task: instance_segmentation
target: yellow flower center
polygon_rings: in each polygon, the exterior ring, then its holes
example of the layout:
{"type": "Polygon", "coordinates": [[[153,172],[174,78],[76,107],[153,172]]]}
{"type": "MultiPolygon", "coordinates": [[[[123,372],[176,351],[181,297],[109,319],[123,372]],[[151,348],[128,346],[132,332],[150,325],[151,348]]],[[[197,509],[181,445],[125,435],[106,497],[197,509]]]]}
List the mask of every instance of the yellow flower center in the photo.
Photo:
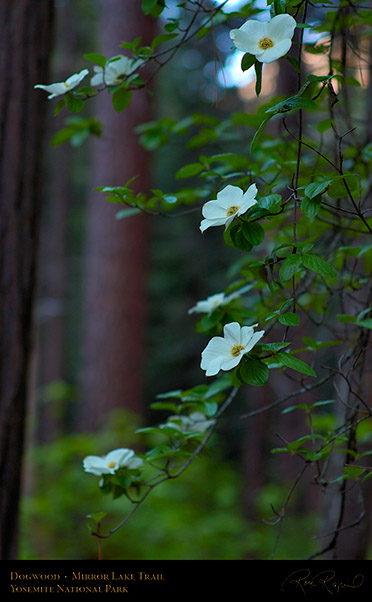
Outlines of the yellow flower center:
{"type": "Polygon", "coordinates": [[[241,351],[245,349],[245,347],[241,345],[237,344],[236,344],[231,348],[230,352],[233,357],[237,357],[240,353],[241,351]]]}
{"type": "Polygon", "coordinates": [[[258,46],[263,50],[265,50],[274,46],[274,43],[272,39],[268,37],[262,37],[258,42],[258,46]]]}
{"type": "Polygon", "coordinates": [[[70,84],[65,82],[64,81],[64,85],[67,89],[68,88],[70,84]]]}
{"type": "Polygon", "coordinates": [[[114,461],[110,461],[112,462],[109,462],[107,466],[109,469],[117,467],[116,466],[116,462],[114,461]]]}
{"type": "Polygon", "coordinates": [[[226,216],[229,217],[233,215],[238,211],[240,207],[238,206],[231,206],[227,209],[226,214],[226,216]]]}

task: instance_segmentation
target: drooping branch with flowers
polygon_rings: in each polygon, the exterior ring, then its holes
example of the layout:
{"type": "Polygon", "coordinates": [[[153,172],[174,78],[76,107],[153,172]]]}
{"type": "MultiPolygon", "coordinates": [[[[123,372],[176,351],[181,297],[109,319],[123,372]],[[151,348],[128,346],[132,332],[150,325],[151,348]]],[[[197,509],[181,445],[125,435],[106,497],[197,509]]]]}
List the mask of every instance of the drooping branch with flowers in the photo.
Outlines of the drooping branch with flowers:
{"type": "MultiPolygon", "coordinates": [[[[177,191],[135,194],[128,183],[100,188],[108,200],[123,203],[120,218],[139,212],[165,216],[175,215],[180,205],[201,213],[200,231],[206,236],[209,227],[221,226],[221,243],[241,251],[239,279],[221,291],[195,303],[188,313],[199,315],[198,330],[211,338],[201,354],[200,368],[208,379],[205,384],[159,396],[153,408],[172,413],[161,425],[143,428],[140,432],[164,437],[164,443],[136,456],[128,448],[113,450],[103,458],[89,456],[83,460],[84,470],[98,476],[101,492],[128,498],[133,507],[117,526],[102,534],[100,515],[92,531],[100,539],[110,536],[125,524],[157,485],[179,476],[206,447],[221,417],[243,387],[265,386],[278,372],[286,377],[293,389],[264,406],[250,409],[244,419],[281,405],[284,413],[305,412],[309,430],[272,452],[295,455],[302,460],[302,469],[274,523],[283,523],[293,492],[304,473],[315,484],[339,497],[339,508],[326,542],[314,556],[337,552],[338,534],[366,520],[363,505],[359,517],[348,524],[345,507],[350,482],[362,492],[372,475],[371,456],[372,408],[369,387],[371,372],[372,287],[370,278],[372,254],[371,177],[372,143],[366,136],[362,119],[350,109],[345,91],[353,85],[360,95],[359,105],[365,101],[359,80],[372,76],[371,60],[362,41],[371,38],[370,8],[363,2],[310,2],[306,0],[275,0],[269,4],[271,18],[249,2],[233,13],[224,12],[225,4],[189,0],[182,3],[186,25],[179,19],[170,19],[150,46],[141,48],[139,40],[121,45],[132,55],[107,58],[95,53],[85,57],[96,63],[90,86],[77,88],[87,73],[86,69],[60,83],[34,86],[49,92],[51,97],[62,96],[56,108],[79,112],[89,98],[110,89],[114,110],[123,111],[137,89],[143,88],[180,47],[196,36],[207,35],[217,23],[230,27],[230,38],[242,53],[242,70],[255,69],[256,93],[260,97],[266,64],[287,59],[297,76],[297,92],[287,97],[276,97],[258,107],[256,117],[239,112],[213,131],[212,142],[224,143],[225,131],[234,131],[237,150],[201,156],[179,170],[177,179],[202,178],[203,185],[190,194],[190,188],[177,191]],[[308,73],[304,65],[304,55],[322,57],[322,72],[308,73]],[[319,417],[334,408],[334,420],[322,423],[319,417]],[[268,132],[269,122],[279,124],[277,137],[268,132]],[[146,81],[141,74],[145,64],[151,69],[146,81]],[[305,31],[316,34],[316,43],[305,37],[305,31]],[[347,64],[347,56],[353,56],[353,73],[347,64]],[[240,28],[230,26],[230,21],[244,21],[240,28]],[[342,465],[333,459],[343,457],[342,465]],[[332,348],[331,357],[323,355],[332,348]]],[[[156,17],[164,11],[163,0],[143,2],[144,11],[156,17]]],[[[190,119],[190,127],[199,128],[198,115],[190,119]]],[[[169,133],[179,135],[174,124],[168,123],[169,133]]],[[[142,134],[155,125],[142,126],[142,134]]]]}

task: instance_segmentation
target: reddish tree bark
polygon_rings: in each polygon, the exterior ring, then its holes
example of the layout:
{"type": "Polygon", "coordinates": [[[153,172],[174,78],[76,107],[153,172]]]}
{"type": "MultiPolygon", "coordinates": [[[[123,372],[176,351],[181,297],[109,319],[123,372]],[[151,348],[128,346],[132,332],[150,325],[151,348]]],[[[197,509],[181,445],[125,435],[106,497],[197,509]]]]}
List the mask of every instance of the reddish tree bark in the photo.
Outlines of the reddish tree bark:
{"type": "Polygon", "coordinates": [[[45,0],[36,3],[31,0],[4,0],[0,5],[0,20],[2,27],[0,42],[0,101],[1,161],[0,184],[1,197],[0,244],[0,263],[1,283],[0,306],[0,483],[1,492],[0,513],[0,558],[5,559],[16,557],[18,506],[20,490],[25,418],[30,372],[30,358],[32,346],[32,313],[36,276],[36,265],[41,203],[40,186],[43,124],[46,111],[46,94],[32,88],[37,83],[48,82],[48,60],[51,45],[53,14],[53,1],[45,0]]]}
{"type": "MultiPolygon", "coordinates": [[[[82,400],[78,409],[78,427],[92,429],[100,427],[107,411],[118,406],[126,407],[137,412],[142,412],[142,385],[141,362],[143,354],[147,249],[147,221],[145,216],[137,216],[121,221],[114,219],[118,206],[108,204],[102,194],[94,191],[88,201],[84,321],[82,384],[82,400]]],[[[149,158],[139,144],[133,130],[136,124],[150,119],[150,99],[144,92],[135,92],[130,106],[123,113],[115,114],[109,94],[100,94],[95,114],[104,124],[103,137],[95,142],[93,152],[92,187],[107,185],[123,185],[134,175],[139,175],[136,184],[139,190],[147,190],[149,178],[149,158]]],[[[129,0],[125,4],[119,0],[108,0],[104,5],[100,23],[101,45],[99,50],[108,57],[123,53],[119,42],[132,40],[140,34],[144,41],[151,38],[153,20],[142,15],[140,3],[135,0],[129,0]]]]}

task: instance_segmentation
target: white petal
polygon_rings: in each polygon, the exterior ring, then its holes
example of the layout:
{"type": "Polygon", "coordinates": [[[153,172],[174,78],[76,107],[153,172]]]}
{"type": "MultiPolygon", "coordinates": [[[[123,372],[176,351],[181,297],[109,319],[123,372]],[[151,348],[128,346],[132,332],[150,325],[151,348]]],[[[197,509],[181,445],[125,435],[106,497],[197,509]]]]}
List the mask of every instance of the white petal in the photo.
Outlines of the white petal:
{"type": "Polygon", "coordinates": [[[263,23],[255,20],[248,20],[240,29],[234,29],[230,31],[230,37],[233,41],[236,47],[240,50],[251,54],[255,54],[259,51],[258,42],[260,39],[266,35],[267,23],[263,23]]]}
{"type": "Polygon", "coordinates": [[[206,220],[202,220],[199,227],[200,227],[201,232],[203,232],[208,228],[212,226],[219,226],[225,224],[227,218],[219,218],[221,219],[210,220],[204,219],[206,220]]]}
{"type": "Polygon", "coordinates": [[[65,82],[65,83],[69,90],[75,87],[88,75],[89,71],[88,69],[83,69],[77,74],[75,74],[69,77],[65,82]]]}
{"type": "Polygon", "coordinates": [[[260,56],[257,55],[257,60],[263,63],[270,63],[278,59],[283,56],[288,52],[290,48],[292,43],[290,39],[285,39],[278,42],[271,48],[269,48],[260,56]]]}
{"type": "Polygon", "coordinates": [[[34,86],[34,88],[39,88],[51,93],[55,96],[63,94],[67,91],[67,89],[62,81],[57,83],[55,83],[48,85],[41,85],[39,84],[34,86]]]}
{"type": "Polygon", "coordinates": [[[217,199],[218,203],[222,208],[227,209],[234,205],[240,205],[243,195],[243,191],[238,187],[232,185],[228,185],[221,191],[217,195],[217,199]]]}
{"type": "Polygon", "coordinates": [[[236,344],[240,344],[241,342],[241,328],[239,323],[237,322],[231,322],[233,323],[226,324],[223,331],[224,333],[224,337],[228,344],[229,344],[229,349],[232,345],[236,344]]]}
{"type": "Polygon", "coordinates": [[[276,42],[282,41],[284,39],[292,39],[295,29],[297,24],[294,18],[288,14],[281,14],[276,16],[268,23],[267,32],[267,36],[274,40],[276,42]]]}
{"type": "Polygon", "coordinates": [[[143,464],[143,460],[139,458],[136,457],[131,459],[128,464],[128,468],[133,469],[137,468],[143,464]]]}
{"type": "Polygon", "coordinates": [[[218,200],[212,200],[214,201],[209,201],[203,205],[202,209],[202,213],[203,217],[210,220],[226,218],[226,208],[221,207],[221,202],[218,200]]]}
{"type": "Polygon", "coordinates": [[[244,353],[244,351],[243,351],[236,356],[230,356],[230,358],[225,360],[221,363],[221,369],[225,371],[226,371],[230,370],[234,368],[239,364],[244,353]]]}
{"type": "Polygon", "coordinates": [[[104,83],[103,70],[101,67],[101,71],[96,73],[91,79],[90,81],[90,85],[93,86],[98,86],[103,84],[104,83]]]}
{"type": "Polygon", "coordinates": [[[257,343],[264,335],[266,331],[262,330],[255,333],[254,333],[249,342],[247,346],[245,346],[245,353],[248,353],[257,343]]]}
{"type": "Polygon", "coordinates": [[[87,456],[83,461],[83,467],[85,471],[97,476],[110,473],[106,466],[105,460],[98,456],[87,456]]]}
{"type": "Polygon", "coordinates": [[[118,448],[120,449],[113,450],[108,453],[105,458],[106,464],[107,466],[110,462],[114,462],[123,467],[134,455],[134,451],[129,449],[123,448],[118,448]]]}
{"type": "Polygon", "coordinates": [[[251,326],[243,326],[241,330],[241,343],[245,348],[248,345],[254,333],[254,328],[251,326]]]}
{"type": "Polygon", "coordinates": [[[251,184],[253,185],[250,185],[246,192],[243,195],[243,199],[247,198],[254,199],[256,196],[258,192],[258,190],[256,184],[251,184]]]}

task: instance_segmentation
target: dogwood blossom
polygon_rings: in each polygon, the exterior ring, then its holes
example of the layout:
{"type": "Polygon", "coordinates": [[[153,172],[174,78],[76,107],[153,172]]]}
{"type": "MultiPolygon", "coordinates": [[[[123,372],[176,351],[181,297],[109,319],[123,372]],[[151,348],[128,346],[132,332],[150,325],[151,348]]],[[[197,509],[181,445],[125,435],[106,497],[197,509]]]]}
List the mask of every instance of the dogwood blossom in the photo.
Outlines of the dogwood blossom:
{"type": "Polygon", "coordinates": [[[97,86],[103,84],[110,86],[120,84],[125,76],[135,71],[144,61],[138,60],[134,60],[122,55],[117,55],[119,56],[113,57],[109,60],[104,68],[100,66],[94,66],[95,75],[91,79],[91,86],[97,86]]]}
{"type": "Polygon", "coordinates": [[[187,416],[181,415],[170,416],[168,420],[165,424],[160,426],[168,427],[170,426],[175,429],[184,433],[195,432],[203,433],[211,427],[215,423],[215,419],[207,419],[206,416],[199,412],[193,412],[187,416]]]}
{"type": "Polygon", "coordinates": [[[230,31],[230,37],[233,41],[237,49],[255,56],[257,60],[263,63],[270,63],[285,55],[290,49],[295,28],[297,24],[294,18],[288,14],[281,14],[276,16],[268,22],[263,22],[255,20],[249,20],[238,29],[234,29],[230,31]]]}
{"type": "Polygon", "coordinates": [[[231,185],[227,185],[224,189],[217,194],[217,199],[209,201],[203,205],[202,214],[205,219],[201,220],[200,228],[201,232],[212,226],[225,225],[225,229],[229,226],[233,219],[247,212],[253,205],[257,203],[255,197],[258,191],[256,185],[252,184],[245,193],[239,187],[231,185]]]}
{"type": "Polygon", "coordinates": [[[214,294],[206,298],[208,299],[198,301],[193,307],[188,310],[188,314],[197,313],[212,313],[215,309],[228,303],[233,299],[241,296],[239,291],[226,296],[224,292],[214,294]]]}
{"type": "Polygon", "coordinates": [[[131,469],[137,468],[143,464],[143,460],[139,458],[135,457],[135,452],[132,450],[124,448],[121,448],[110,451],[106,456],[93,456],[93,455],[85,457],[83,461],[83,467],[85,471],[98,476],[105,474],[114,474],[119,468],[124,467],[131,469]]]}
{"type": "Polygon", "coordinates": [[[257,324],[253,326],[243,326],[242,328],[238,322],[233,322],[224,326],[223,337],[217,336],[212,338],[202,353],[201,368],[206,371],[206,376],[214,376],[221,370],[227,371],[232,369],[238,365],[244,355],[250,351],[262,337],[265,331],[254,332],[254,328],[257,324]]]}
{"type": "Polygon", "coordinates": [[[33,87],[35,88],[39,88],[51,93],[48,97],[50,99],[54,98],[60,95],[62,95],[71,90],[79,85],[81,81],[85,78],[89,71],[88,69],[83,69],[79,73],[71,75],[66,81],[62,82],[53,83],[48,85],[44,85],[38,84],[33,87]]]}

